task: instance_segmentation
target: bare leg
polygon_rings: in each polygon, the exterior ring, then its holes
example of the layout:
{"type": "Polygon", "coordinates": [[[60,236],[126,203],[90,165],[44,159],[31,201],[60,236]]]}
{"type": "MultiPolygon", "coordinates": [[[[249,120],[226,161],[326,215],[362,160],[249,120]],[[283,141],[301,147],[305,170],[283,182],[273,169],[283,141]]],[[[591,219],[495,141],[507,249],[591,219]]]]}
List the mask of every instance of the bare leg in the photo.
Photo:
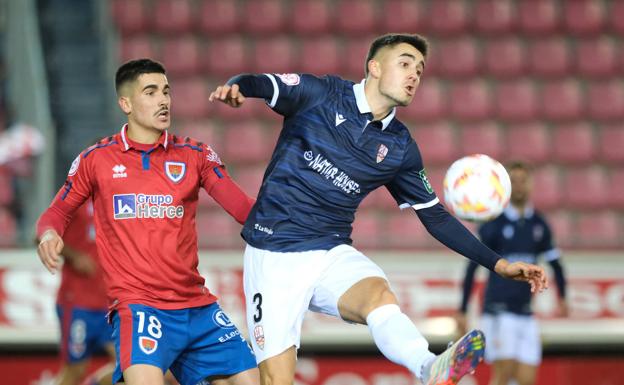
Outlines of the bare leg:
{"type": "Polygon", "coordinates": [[[57,379],[56,385],[78,385],[85,373],[90,360],[84,360],[79,362],[73,363],[67,363],[62,367],[57,379]]]}
{"type": "Polygon", "coordinates": [[[390,289],[388,283],[385,279],[378,277],[370,277],[359,281],[350,288],[339,298],[338,307],[340,314],[343,319],[362,324],[366,324],[366,317],[375,309],[381,306],[389,304],[398,304],[397,298],[390,289]]]}
{"type": "MultiPolygon", "coordinates": [[[[278,355],[269,358],[261,362],[258,367],[259,371],[260,383],[263,385],[293,385],[294,381],[296,360],[296,348],[292,346],[278,355]]],[[[258,384],[257,377],[257,370],[251,369],[226,379],[234,382],[221,383],[213,382],[216,385],[239,385],[258,384]]]]}
{"type": "Polygon", "coordinates": [[[516,368],[515,377],[519,385],[533,385],[536,380],[537,371],[538,367],[534,365],[530,365],[521,363],[518,363],[516,368]]]}
{"type": "Polygon", "coordinates": [[[209,382],[213,385],[259,385],[260,381],[259,370],[256,368],[252,368],[247,370],[227,377],[217,378],[211,378],[209,382]]]}
{"type": "Polygon", "coordinates": [[[164,375],[161,369],[155,366],[144,364],[135,364],[124,370],[123,374],[126,385],[164,385],[164,375]]]}
{"type": "Polygon", "coordinates": [[[514,375],[516,369],[517,363],[515,360],[497,360],[493,362],[492,369],[492,377],[489,385],[508,385],[508,383],[514,375]]]}

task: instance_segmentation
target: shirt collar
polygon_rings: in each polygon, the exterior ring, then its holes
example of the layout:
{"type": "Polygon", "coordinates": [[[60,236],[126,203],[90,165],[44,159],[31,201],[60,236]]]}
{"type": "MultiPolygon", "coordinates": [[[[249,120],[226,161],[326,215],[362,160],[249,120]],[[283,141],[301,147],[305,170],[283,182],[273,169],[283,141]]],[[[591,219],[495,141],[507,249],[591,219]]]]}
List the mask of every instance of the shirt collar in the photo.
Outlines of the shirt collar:
{"type": "MultiPolygon", "coordinates": [[[[361,114],[370,113],[372,112],[370,106],[367,101],[365,93],[364,85],[366,80],[364,79],[359,83],[353,84],[353,89],[355,96],[358,109],[361,114]]],[[[385,130],[395,116],[396,108],[393,108],[391,112],[383,119],[381,120],[382,126],[382,130],[385,130]]],[[[370,121],[366,122],[370,124],[370,121]]]]}
{"type": "MultiPolygon", "coordinates": [[[[131,145],[127,139],[127,135],[126,133],[128,128],[128,124],[127,123],[122,126],[120,133],[121,139],[121,145],[123,146],[123,150],[124,152],[129,150],[132,146],[131,145]]],[[[165,135],[161,134],[161,135],[157,143],[157,144],[162,145],[165,150],[167,150],[168,140],[168,131],[166,130],[165,129],[164,134],[165,135]]]]}
{"type": "MultiPolygon", "coordinates": [[[[520,212],[511,204],[510,204],[505,208],[504,213],[507,218],[512,221],[516,221],[520,219],[520,212]]],[[[533,216],[534,212],[534,208],[530,205],[526,205],[524,209],[524,219],[527,219],[533,216]]]]}

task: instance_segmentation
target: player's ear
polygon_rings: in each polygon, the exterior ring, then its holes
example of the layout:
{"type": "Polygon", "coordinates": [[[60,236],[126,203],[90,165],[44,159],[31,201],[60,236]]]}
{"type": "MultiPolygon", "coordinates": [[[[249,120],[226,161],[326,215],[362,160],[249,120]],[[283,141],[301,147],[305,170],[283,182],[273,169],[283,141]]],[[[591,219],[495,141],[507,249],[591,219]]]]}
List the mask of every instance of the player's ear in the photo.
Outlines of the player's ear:
{"type": "Polygon", "coordinates": [[[127,115],[132,111],[132,108],[131,103],[128,97],[124,96],[119,96],[118,101],[118,103],[122,111],[127,115]]]}
{"type": "Polygon", "coordinates": [[[379,61],[378,61],[374,59],[370,59],[367,64],[369,73],[372,77],[377,78],[379,78],[381,74],[380,64],[379,61]]]}

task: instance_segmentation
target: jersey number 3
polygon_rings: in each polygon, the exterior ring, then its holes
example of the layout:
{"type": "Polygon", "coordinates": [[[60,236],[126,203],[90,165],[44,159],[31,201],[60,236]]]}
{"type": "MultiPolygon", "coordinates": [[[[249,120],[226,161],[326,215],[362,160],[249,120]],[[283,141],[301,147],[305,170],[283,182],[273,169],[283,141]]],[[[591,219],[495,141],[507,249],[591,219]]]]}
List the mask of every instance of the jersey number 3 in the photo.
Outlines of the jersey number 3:
{"type": "Polygon", "coordinates": [[[253,317],[254,321],[254,322],[259,323],[262,319],[262,307],[261,309],[262,303],[262,296],[260,293],[256,293],[253,297],[253,302],[256,308],[256,311],[253,317]]]}

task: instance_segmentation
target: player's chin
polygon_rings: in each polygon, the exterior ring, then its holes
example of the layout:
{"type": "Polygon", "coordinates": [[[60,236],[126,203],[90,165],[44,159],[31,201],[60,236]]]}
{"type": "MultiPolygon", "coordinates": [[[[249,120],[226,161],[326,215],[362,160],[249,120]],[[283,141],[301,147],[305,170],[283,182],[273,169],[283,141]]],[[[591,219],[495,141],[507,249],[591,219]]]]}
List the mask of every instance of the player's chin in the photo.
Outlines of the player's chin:
{"type": "Polygon", "coordinates": [[[403,107],[407,106],[412,102],[413,98],[413,96],[407,95],[407,96],[400,98],[395,99],[398,105],[403,107]]]}
{"type": "Polygon", "coordinates": [[[155,119],[157,120],[153,122],[153,127],[161,131],[167,130],[170,126],[170,120],[167,116],[167,119],[155,119]]]}

